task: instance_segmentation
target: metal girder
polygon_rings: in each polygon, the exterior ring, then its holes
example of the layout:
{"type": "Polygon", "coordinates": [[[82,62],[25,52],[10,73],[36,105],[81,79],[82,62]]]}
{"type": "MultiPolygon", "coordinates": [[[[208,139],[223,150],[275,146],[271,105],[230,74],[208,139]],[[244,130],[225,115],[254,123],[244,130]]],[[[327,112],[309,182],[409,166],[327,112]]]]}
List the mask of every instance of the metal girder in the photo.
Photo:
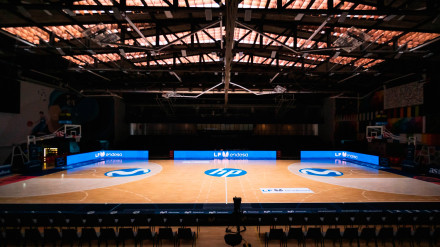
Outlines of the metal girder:
{"type": "Polygon", "coordinates": [[[228,103],[228,95],[231,72],[231,66],[233,55],[232,57],[232,52],[234,41],[234,34],[236,22],[238,8],[239,0],[232,0],[230,1],[226,1],[226,13],[225,36],[225,56],[224,60],[225,64],[224,78],[225,90],[225,107],[228,103]]]}
{"type": "MultiPolygon", "coordinates": [[[[244,13],[245,10],[251,9],[253,13],[259,13],[263,12],[268,14],[275,13],[288,15],[302,13],[307,15],[309,14],[313,15],[328,14],[341,14],[348,11],[350,15],[389,15],[393,14],[400,15],[409,15],[422,16],[428,14],[436,13],[436,9],[399,9],[391,8],[372,10],[343,10],[335,8],[331,9],[308,9],[266,8],[268,9],[260,8],[238,8],[237,4],[237,10],[244,13]]],[[[21,5],[27,10],[61,10],[67,8],[71,10],[86,10],[107,11],[111,11],[116,6],[108,5],[71,5],[67,6],[63,4],[55,3],[51,3],[50,5],[46,4],[25,4],[21,5]]],[[[206,8],[190,7],[178,7],[172,6],[168,7],[156,6],[125,6],[124,11],[147,12],[151,12],[172,11],[181,10],[185,10],[189,12],[195,12],[200,11],[204,13],[205,9],[212,9],[213,14],[221,11],[221,8],[217,7],[206,8]]],[[[17,5],[10,3],[0,3],[0,9],[15,9],[17,5]]],[[[350,2],[356,2],[371,5],[362,1],[347,1],[350,2]]]]}

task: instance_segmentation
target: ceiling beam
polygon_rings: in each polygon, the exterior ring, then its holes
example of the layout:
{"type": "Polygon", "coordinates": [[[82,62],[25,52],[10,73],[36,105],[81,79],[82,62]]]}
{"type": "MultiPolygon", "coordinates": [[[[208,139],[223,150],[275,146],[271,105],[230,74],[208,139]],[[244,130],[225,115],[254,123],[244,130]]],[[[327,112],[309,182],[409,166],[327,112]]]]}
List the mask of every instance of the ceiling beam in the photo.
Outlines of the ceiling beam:
{"type": "Polygon", "coordinates": [[[228,103],[228,95],[229,87],[231,72],[231,65],[233,57],[232,52],[233,47],[234,43],[234,34],[236,22],[238,8],[239,0],[233,0],[229,1],[226,1],[226,13],[225,36],[225,56],[224,60],[225,66],[224,76],[225,92],[225,107],[228,103]]]}

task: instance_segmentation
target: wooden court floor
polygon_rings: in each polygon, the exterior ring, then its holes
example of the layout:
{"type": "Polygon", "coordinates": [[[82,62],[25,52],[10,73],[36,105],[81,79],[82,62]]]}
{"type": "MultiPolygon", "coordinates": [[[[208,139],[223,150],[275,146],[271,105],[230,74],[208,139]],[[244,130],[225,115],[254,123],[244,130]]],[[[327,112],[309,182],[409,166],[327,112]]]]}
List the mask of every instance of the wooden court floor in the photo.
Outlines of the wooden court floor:
{"type": "Polygon", "coordinates": [[[139,203],[233,203],[233,196],[241,197],[243,203],[355,202],[440,202],[440,185],[398,175],[394,173],[340,161],[320,162],[302,162],[298,160],[259,161],[243,160],[208,160],[186,161],[161,160],[139,161],[107,160],[93,164],[56,172],[42,176],[20,178],[15,181],[9,177],[0,179],[0,203],[139,203]],[[110,177],[105,174],[122,169],[142,169],[149,173],[133,176],[110,177]],[[320,176],[300,172],[313,169],[324,169],[336,172],[339,176],[320,176]],[[227,171],[231,169],[240,169],[241,176],[223,177],[220,169],[227,171]],[[207,175],[208,171],[215,172],[217,176],[207,175]],[[6,179],[10,182],[1,182],[6,179]]]}

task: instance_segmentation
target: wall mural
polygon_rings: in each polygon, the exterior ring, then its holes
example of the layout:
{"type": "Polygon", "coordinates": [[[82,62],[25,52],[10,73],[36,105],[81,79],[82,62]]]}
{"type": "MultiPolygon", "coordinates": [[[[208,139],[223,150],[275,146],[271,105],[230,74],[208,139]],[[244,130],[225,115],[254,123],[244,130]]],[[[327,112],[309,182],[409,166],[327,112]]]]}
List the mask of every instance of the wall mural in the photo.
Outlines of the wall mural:
{"type": "Polygon", "coordinates": [[[423,118],[424,117],[420,116],[419,117],[407,118],[389,118],[388,120],[388,124],[386,127],[388,130],[395,134],[404,133],[422,133],[423,127],[423,118]]]}

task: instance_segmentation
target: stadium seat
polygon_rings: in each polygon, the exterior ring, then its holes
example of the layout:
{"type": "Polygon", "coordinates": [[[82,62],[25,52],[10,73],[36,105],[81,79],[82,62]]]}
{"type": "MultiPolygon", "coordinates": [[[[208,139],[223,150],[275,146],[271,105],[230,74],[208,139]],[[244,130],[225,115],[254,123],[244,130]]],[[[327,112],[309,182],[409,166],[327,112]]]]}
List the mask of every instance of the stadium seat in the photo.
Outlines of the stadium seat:
{"type": "Polygon", "coordinates": [[[128,227],[126,228],[119,228],[118,241],[120,244],[122,241],[122,245],[125,246],[125,242],[128,240],[135,240],[135,236],[132,228],[128,228],[128,227]]]}
{"type": "Polygon", "coordinates": [[[179,247],[180,245],[181,240],[186,240],[191,241],[193,247],[195,245],[196,241],[196,236],[195,232],[192,231],[191,228],[178,228],[177,235],[177,240],[179,247]]]}
{"type": "Polygon", "coordinates": [[[328,228],[325,233],[323,241],[324,240],[331,240],[333,241],[333,245],[337,242],[339,242],[339,245],[342,246],[342,242],[341,233],[339,228],[328,228]]]}
{"type": "Polygon", "coordinates": [[[364,240],[366,242],[367,246],[370,241],[374,241],[376,246],[377,244],[376,233],[376,229],[371,227],[367,227],[362,229],[360,234],[359,237],[360,240],[364,240]]]}
{"type": "Polygon", "coordinates": [[[342,239],[350,240],[349,241],[351,247],[353,240],[356,240],[356,242],[359,246],[359,235],[358,228],[346,228],[343,233],[342,235],[342,239]]]}
{"type": "Polygon", "coordinates": [[[152,241],[153,245],[153,247],[156,242],[156,233],[151,231],[151,229],[149,228],[138,228],[135,238],[135,245],[140,244],[142,247],[144,240],[148,240],[152,241]]]}
{"type": "Polygon", "coordinates": [[[433,243],[434,243],[436,247],[438,243],[440,238],[440,227],[439,229],[438,227],[434,229],[432,236],[433,243]]]}
{"type": "Polygon", "coordinates": [[[268,246],[269,242],[269,241],[274,240],[279,240],[280,244],[280,246],[282,246],[285,240],[285,234],[283,230],[282,229],[278,229],[272,228],[274,229],[270,229],[270,231],[265,233],[265,246],[268,246]]]}
{"type": "Polygon", "coordinates": [[[429,227],[417,227],[414,233],[414,239],[419,246],[420,244],[420,243],[425,241],[431,244],[431,240],[430,229],[429,227]]]}
{"type": "Polygon", "coordinates": [[[159,231],[157,237],[157,242],[161,244],[162,245],[163,240],[171,240],[175,247],[176,243],[176,233],[171,230],[173,229],[166,227],[168,228],[159,228],[159,231]]]}
{"type": "Polygon", "coordinates": [[[98,237],[96,232],[94,228],[82,228],[81,232],[80,241],[80,246],[82,246],[86,241],[90,246],[92,245],[92,241],[97,240],[98,240],[98,237]]]}
{"type": "Polygon", "coordinates": [[[48,229],[44,229],[43,240],[43,246],[45,246],[47,242],[48,243],[52,243],[54,247],[55,246],[56,246],[59,241],[61,240],[61,236],[60,233],[57,228],[46,228],[48,229]]]}
{"type": "Polygon", "coordinates": [[[98,242],[99,241],[98,245],[99,245],[103,242],[105,242],[106,246],[108,246],[108,243],[112,241],[114,241],[116,244],[117,246],[117,237],[114,229],[112,228],[101,228],[98,242]]]}
{"type": "Polygon", "coordinates": [[[404,241],[405,243],[406,241],[411,245],[409,246],[413,246],[412,231],[410,227],[402,227],[398,228],[396,233],[395,240],[401,245],[402,245],[404,241]]]}
{"type": "Polygon", "coordinates": [[[3,246],[7,246],[14,245],[18,246],[22,244],[24,239],[23,240],[23,236],[20,230],[20,229],[15,228],[13,229],[6,229],[5,232],[5,236],[3,244],[3,246]]]}
{"type": "Polygon", "coordinates": [[[301,227],[297,227],[293,228],[289,228],[289,229],[286,235],[286,244],[289,239],[296,239],[297,241],[297,245],[303,244],[305,247],[305,240],[304,233],[301,227]]]}
{"type": "Polygon", "coordinates": [[[33,243],[35,247],[40,246],[40,245],[42,241],[42,237],[40,231],[36,228],[28,228],[30,229],[25,229],[24,242],[24,246],[28,246],[28,243],[33,243]]]}
{"type": "Polygon", "coordinates": [[[79,240],[78,233],[76,229],[62,229],[61,232],[61,241],[60,245],[62,246],[65,244],[67,244],[71,246],[77,246],[77,244],[79,240]]]}
{"type": "Polygon", "coordinates": [[[385,246],[385,241],[386,243],[389,239],[392,243],[394,247],[395,243],[394,245],[394,231],[392,227],[381,227],[377,236],[377,239],[381,240],[383,246],[384,244],[385,246]]]}
{"type": "Polygon", "coordinates": [[[314,240],[316,247],[319,243],[322,247],[323,243],[323,237],[322,233],[321,228],[315,227],[312,227],[308,228],[305,236],[305,240],[310,239],[314,240]]]}

